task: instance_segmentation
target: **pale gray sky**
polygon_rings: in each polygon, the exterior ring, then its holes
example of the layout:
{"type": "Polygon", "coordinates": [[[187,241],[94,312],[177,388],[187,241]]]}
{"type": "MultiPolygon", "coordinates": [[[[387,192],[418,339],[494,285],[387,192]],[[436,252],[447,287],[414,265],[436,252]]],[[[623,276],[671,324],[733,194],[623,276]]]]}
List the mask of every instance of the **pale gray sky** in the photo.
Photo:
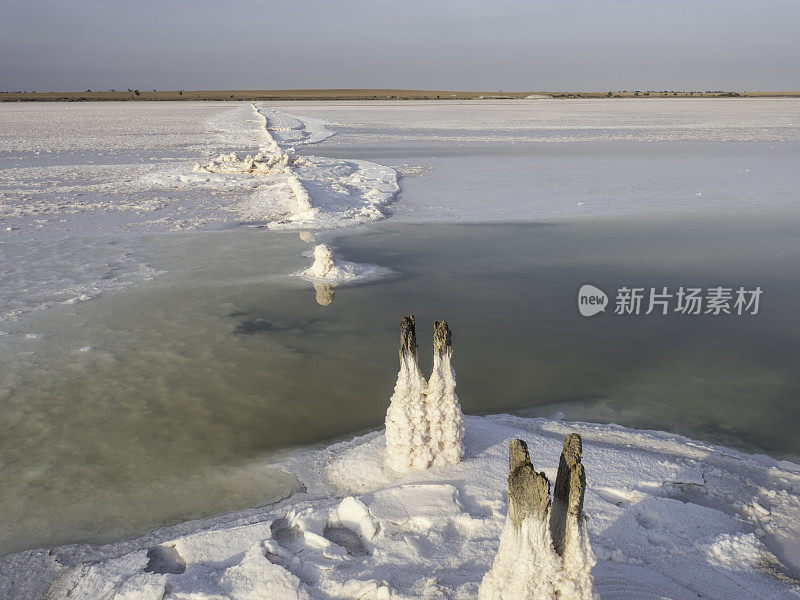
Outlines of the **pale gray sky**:
{"type": "Polygon", "coordinates": [[[499,0],[425,1],[337,0],[231,1],[217,0],[0,0],[0,90],[194,89],[344,88],[381,87],[476,90],[562,90],[677,89],[800,90],[800,0],[499,0]]]}

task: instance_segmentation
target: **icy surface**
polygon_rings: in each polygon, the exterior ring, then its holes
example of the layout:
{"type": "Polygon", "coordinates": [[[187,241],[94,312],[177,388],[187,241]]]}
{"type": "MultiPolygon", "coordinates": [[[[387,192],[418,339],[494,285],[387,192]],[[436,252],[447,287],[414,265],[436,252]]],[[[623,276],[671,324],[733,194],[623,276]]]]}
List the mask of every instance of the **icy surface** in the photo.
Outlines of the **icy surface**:
{"type": "Polygon", "coordinates": [[[398,173],[405,178],[403,198],[391,208],[393,219],[432,221],[532,221],[674,211],[687,212],[796,210],[797,159],[800,154],[800,101],[793,99],[562,100],[517,101],[337,103],[7,103],[0,106],[0,240],[3,264],[30,264],[37,276],[24,284],[30,301],[19,307],[19,295],[0,292],[0,313],[18,315],[65,300],[60,273],[78,272],[76,299],[94,297],[95,291],[150,278],[160,267],[143,262],[135,244],[123,250],[127,270],[112,256],[108,258],[117,267],[110,279],[102,267],[107,257],[104,239],[73,239],[81,258],[71,261],[65,252],[50,269],[51,252],[35,252],[38,236],[167,231],[206,229],[241,223],[272,228],[309,230],[365,224],[384,218],[399,189],[398,173]],[[304,154],[318,142],[319,157],[304,154]]]}
{"type": "MultiPolygon", "coordinates": [[[[214,600],[221,598],[361,598],[474,599],[500,545],[517,548],[525,538],[530,548],[550,534],[530,523],[516,534],[501,533],[506,517],[507,446],[515,436],[527,441],[533,463],[554,480],[563,434],[577,431],[584,438],[584,462],[589,478],[585,506],[587,528],[598,560],[593,572],[598,596],[618,600],[709,598],[719,600],[766,598],[780,600],[800,597],[796,549],[800,524],[800,466],[719,448],[670,434],[554,420],[467,416],[466,456],[459,465],[398,475],[386,465],[382,430],[322,450],[297,453],[281,465],[304,481],[306,491],[258,514],[176,537],[168,531],[142,541],[84,550],[80,555],[71,547],[13,555],[0,561],[0,590],[9,598],[41,597],[48,588],[53,599],[148,598],[214,600]]],[[[557,555],[516,555],[517,570],[550,568],[557,555]]]]}
{"type": "MultiPolygon", "coordinates": [[[[120,233],[205,228],[244,222],[266,227],[301,229],[367,223],[382,217],[396,183],[393,172],[370,161],[401,165],[407,193],[394,214],[428,220],[484,220],[558,218],[655,210],[733,207],[744,214],[796,201],[800,104],[796,101],[651,101],[637,104],[621,101],[503,103],[360,105],[277,105],[168,103],[0,105],[0,238],[3,272],[0,300],[6,320],[55,304],[75,302],[158,275],[160,266],[141,259],[140,240],[120,233]],[[290,148],[325,139],[332,133],[318,117],[340,128],[318,151],[330,158],[302,156],[290,148]],[[376,139],[389,146],[395,159],[372,158],[376,139]],[[414,158],[415,144],[435,145],[433,159],[414,158]],[[210,167],[212,158],[232,155],[229,169],[210,167]],[[343,158],[359,143],[368,161],[343,158]],[[515,149],[525,143],[546,145],[546,150],[515,149]],[[312,211],[298,205],[308,196],[312,211]]],[[[73,588],[77,597],[187,597],[331,597],[474,597],[497,549],[504,517],[504,449],[509,436],[524,436],[552,478],[556,471],[552,456],[564,431],[579,430],[586,441],[588,527],[599,560],[595,573],[601,598],[793,598],[800,566],[798,467],[670,436],[606,427],[505,419],[468,419],[465,460],[460,465],[400,476],[384,466],[383,436],[379,433],[293,461],[288,468],[305,474],[307,493],[241,522],[227,523],[189,540],[175,533],[157,533],[158,542],[28,553],[5,558],[0,568],[0,596],[24,598],[53,584],[54,595],[73,588]],[[234,536],[250,546],[222,559],[234,536]],[[197,548],[187,561],[176,548],[197,548]]],[[[89,339],[79,343],[87,358],[112,360],[89,339]]],[[[48,345],[48,339],[33,331],[22,336],[29,347],[48,345]]],[[[50,435],[47,410],[33,415],[42,435],[50,435]]],[[[45,479],[41,472],[23,462],[26,477],[45,479]]]]}

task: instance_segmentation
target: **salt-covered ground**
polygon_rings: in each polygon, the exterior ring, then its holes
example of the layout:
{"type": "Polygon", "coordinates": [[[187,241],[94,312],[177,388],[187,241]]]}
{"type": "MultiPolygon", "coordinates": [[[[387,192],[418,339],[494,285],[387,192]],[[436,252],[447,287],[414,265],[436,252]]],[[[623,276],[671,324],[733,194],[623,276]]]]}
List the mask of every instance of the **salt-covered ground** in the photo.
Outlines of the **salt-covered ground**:
{"type": "Polygon", "coordinates": [[[557,100],[495,101],[281,103],[280,110],[304,118],[325,118],[339,133],[323,142],[318,151],[328,156],[363,158],[395,167],[405,177],[401,201],[391,206],[392,220],[462,222],[555,221],[648,215],[749,214],[767,214],[779,209],[795,210],[799,177],[794,166],[800,155],[800,102],[796,99],[755,99],[742,101],[675,99],[623,100],[601,99],[570,102],[557,100]]]}
{"type": "Polygon", "coordinates": [[[315,230],[360,225],[381,219],[399,189],[396,170],[368,161],[296,154],[294,149],[321,141],[335,134],[319,118],[296,119],[263,104],[231,103],[213,107],[200,103],[126,106],[102,103],[84,106],[31,104],[1,107],[0,124],[0,261],[5,265],[0,300],[0,323],[55,304],[87,301],[108,290],[124,288],[159,275],[159,267],[144,260],[136,235],[150,232],[210,229],[242,224],[277,229],[315,230]]]}
{"type": "Polygon", "coordinates": [[[592,544],[598,561],[594,569],[595,587],[602,599],[798,599],[800,564],[800,466],[760,456],[748,455],[665,433],[547,419],[525,419],[504,415],[466,418],[466,456],[461,464],[398,475],[385,467],[383,430],[323,449],[295,453],[280,466],[298,476],[306,490],[277,505],[211,526],[195,523],[193,532],[177,536],[166,530],[142,540],[97,548],[64,547],[9,556],[0,563],[0,588],[6,597],[84,599],[307,599],[351,598],[410,599],[475,598],[481,579],[491,566],[506,513],[507,446],[510,439],[521,438],[528,444],[533,465],[554,481],[563,436],[574,431],[582,435],[588,486],[585,507],[592,544]]]}
{"type": "MultiPolygon", "coordinates": [[[[318,118],[296,119],[263,104],[231,103],[215,110],[195,105],[168,108],[95,106],[87,108],[56,109],[25,105],[0,111],[4,167],[0,181],[0,219],[9,231],[21,233],[58,227],[62,230],[76,227],[68,220],[51,219],[81,213],[124,213],[120,220],[128,227],[164,227],[170,229],[193,229],[226,222],[254,221],[275,227],[278,220],[309,228],[351,225],[383,217],[381,210],[399,190],[395,170],[368,161],[294,155],[295,147],[316,143],[334,135],[318,118]],[[297,195],[310,197],[312,205],[299,212],[293,201],[297,195]]],[[[104,226],[119,225],[110,219],[104,226]]]]}

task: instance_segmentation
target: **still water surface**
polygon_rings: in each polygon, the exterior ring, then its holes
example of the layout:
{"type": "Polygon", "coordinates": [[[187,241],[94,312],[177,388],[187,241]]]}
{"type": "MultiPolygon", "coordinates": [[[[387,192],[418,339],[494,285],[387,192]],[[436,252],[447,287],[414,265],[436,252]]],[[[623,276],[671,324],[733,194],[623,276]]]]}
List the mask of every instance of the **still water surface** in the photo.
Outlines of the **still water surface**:
{"type": "Polygon", "coordinates": [[[636,218],[578,223],[446,224],[390,223],[325,237],[343,259],[390,267],[394,277],[361,285],[337,288],[332,305],[319,305],[312,285],[288,274],[305,266],[307,245],[296,234],[242,229],[198,233],[150,235],[145,244],[168,274],[88,303],[53,308],[16,325],[19,337],[32,330],[43,337],[24,339],[31,351],[15,355],[3,381],[1,524],[3,551],[76,540],[100,541],[137,534],[157,525],[263,503],[290,491],[294,480],[263,465],[264,459],[280,449],[338,438],[381,425],[396,374],[397,325],[401,314],[416,314],[423,369],[429,369],[432,320],[447,318],[453,331],[459,398],[469,414],[512,411],[673,431],[751,451],[798,460],[800,329],[796,306],[800,295],[798,221],[788,214],[770,218],[636,218]],[[764,291],[758,316],[620,316],[609,313],[586,319],[576,309],[576,289],[589,281],[612,294],[618,287],[761,287],[764,291]]]}

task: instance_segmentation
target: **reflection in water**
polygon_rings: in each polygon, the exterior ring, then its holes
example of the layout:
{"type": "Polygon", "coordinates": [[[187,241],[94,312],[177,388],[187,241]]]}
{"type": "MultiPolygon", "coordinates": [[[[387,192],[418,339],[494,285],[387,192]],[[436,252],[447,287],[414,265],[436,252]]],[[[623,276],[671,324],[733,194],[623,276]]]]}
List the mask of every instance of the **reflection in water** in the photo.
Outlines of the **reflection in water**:
{"type": "Polygon", "coordinates": [[[316,299],[317,303],[323,306],[331,305],[334,301],[335,297],[335,286],[330,284],[317,282],[313,284],[316,291],[316,299]]]}

